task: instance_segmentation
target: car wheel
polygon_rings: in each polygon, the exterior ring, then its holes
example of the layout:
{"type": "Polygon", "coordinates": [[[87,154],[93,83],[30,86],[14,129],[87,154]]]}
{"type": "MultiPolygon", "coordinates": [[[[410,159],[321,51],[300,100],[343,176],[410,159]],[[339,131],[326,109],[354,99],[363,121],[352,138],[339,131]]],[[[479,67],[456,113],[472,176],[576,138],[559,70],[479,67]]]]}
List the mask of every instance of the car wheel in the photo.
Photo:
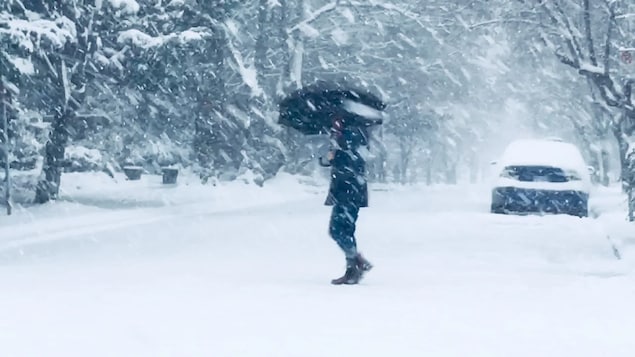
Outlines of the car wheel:
{"type": "Polygon", "coordinates": [[[491,207],[490,212],[493,214],[506,214],[506,212],[503,206],[495,205],[492,204],[491,207]]]}
{"type": "Polygon", "coordinates": [[[498,189],[493,189],[490,203],[490,213],[495,214],[504,214],[506,213],[505,206],[505,202],[506,198],[505,197],[498,189]]]}
{"type": "Polygon", "coordinates": [[[583,209],[579,210],[577,214],[576,215],[581,218],[585,218],[588,217],[588,210],[586,207],[583,209]]]}
{"type": "Polygon", "coordinates": [[[588,205],[588,203],[583,201],[579,208],[572,213],[572,215],[574,215],[580,218],[585,218],[589,216],[588,205]]]}

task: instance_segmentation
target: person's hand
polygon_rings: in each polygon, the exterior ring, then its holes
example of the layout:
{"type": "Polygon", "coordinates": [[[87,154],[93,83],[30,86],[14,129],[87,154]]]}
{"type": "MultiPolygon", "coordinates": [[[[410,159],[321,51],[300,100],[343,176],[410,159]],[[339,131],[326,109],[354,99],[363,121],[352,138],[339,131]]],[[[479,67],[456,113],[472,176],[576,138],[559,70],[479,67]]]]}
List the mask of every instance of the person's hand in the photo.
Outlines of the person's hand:
{"type": "Polygon", "coordinates": [[[335,152],[333,151],[329,151],[327,154],[327,159],[329,162],[333,160],[335,155],[335,152]]]}

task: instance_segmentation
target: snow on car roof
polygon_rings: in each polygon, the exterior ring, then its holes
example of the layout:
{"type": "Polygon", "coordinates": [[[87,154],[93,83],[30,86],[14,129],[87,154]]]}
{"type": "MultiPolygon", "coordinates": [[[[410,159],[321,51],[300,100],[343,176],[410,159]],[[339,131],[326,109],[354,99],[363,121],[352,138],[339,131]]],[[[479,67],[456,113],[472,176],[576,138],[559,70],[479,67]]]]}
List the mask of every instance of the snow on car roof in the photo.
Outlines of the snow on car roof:
{"type": "Polygon", "coordinates": [[[581,173],[587,172],[587,166],[580,152],[576,146],[570,143],[560,141],[531,139],[524,139],[511,142],[504,152],[500,161],[503,167],[508,166],[522,165],[533,166],[535,165],[557,167],[575,170],[581,173]]]}

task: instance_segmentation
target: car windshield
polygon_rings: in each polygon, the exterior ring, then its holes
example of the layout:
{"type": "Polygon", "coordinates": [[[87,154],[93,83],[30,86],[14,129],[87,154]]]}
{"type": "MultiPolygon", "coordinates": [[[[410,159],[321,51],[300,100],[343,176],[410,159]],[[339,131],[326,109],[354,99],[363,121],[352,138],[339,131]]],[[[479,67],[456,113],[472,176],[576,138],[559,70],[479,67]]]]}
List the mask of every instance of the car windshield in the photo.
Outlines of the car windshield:
{"type": "Polygon", "coordinates": [[[519,181],[528,182],[552,182],[556,183],[567,182],[570,180],[562,169],[548,166],[507,166],[503,172],[503,176],[515,179],[519,181]]]}

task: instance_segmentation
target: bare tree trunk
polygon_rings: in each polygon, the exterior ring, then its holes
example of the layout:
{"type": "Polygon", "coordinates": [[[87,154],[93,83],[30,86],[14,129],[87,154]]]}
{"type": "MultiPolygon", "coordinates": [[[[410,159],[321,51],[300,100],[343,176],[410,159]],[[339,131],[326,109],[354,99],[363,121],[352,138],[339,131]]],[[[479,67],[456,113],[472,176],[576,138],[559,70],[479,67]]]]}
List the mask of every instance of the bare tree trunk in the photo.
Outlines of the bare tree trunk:
{"type": "Polygon", "coordinates": [[[67,127],[73,113],[70,111],[60,109],[55,113],[49,136],[49,140],[45,146],[45,153],[43,171],[42,175],[36,187],[35,203],[42,204],[55,199],[58,197],[62,171],[62,165],[64,158],[65,150],[68,140],[68,132],[67,127]]]}
{"type": "Polygon", "coordinates": [[[458,183],[457,166],[456,162],[450,161],[449,161],[446,168],[446,183],[454,185],[458,183]]]}
{"type": "Polygon", "coordinates": [[[604,147],[601,151],[601,169],[600,176],[601,184],[606,187],[609,186],[610,182],[609,176],[610,166],[610,161],[609,159],[610,157],[608,152],[604,147]]]}
{"type": "Polygon", "coordinates": [[[426,156],[424,166],[425,164],[425,169],[426,185],[431,186],[433,183],[433,174],[432,176],[433,168],[432,169],[433,162],[431,153],[427,153],[426,156]]]}
{"type": "Polygon", "coordinates": [[[374,145],[375,155],[369,164],[369,174],[370,180],[374,182],[385,183],[386,181],[386,172],[387,156],[386,149],[380,144],[376,144],[378,145],[374,145]]]}
{"type": "Polygon", "coordinates": [[[625,140],[620,129],[615,127],[613,131],[618,147],[620,167],[620,180],[622,184],[622,189],[625,194],[627,191],[627,184],[625,179],[628,175],[628,164],[626,160],[627,152],[628,148],[628,144],[625,140]]]}
{"type": "Polygon", "coordinates": [[[55,110],[49,135],[49,139],[45,146],[45,154],[42,174],[39,180],[36,188],[35,203],[42,204],[58,198],[66,146],[69,138],[69,127],[76,114],[75,111],[78,107],[83,93],[83,83],[85,83],[85,78],[83,75],[83,67],[77,68],[77,73],[73,74],[66,65],[66,60],[60,59],[58,54],[55,54],[55,61],[58,61],[55,77],[57,81],[57,87],[60,92],[57,106],[55,110]],[[79,90],[72,90],[72,84],[74,81],[78,83],[79,90]],[[77,98],[74,97],[75,92],[79,92],[77,98]],[[68,78],[74,75],[74,78],[68,78]]]}
{"type": "Polygon", "coordinates": [[[256,69],[258,82],[264,89],[267,96],[272,95],[269,90],[265,76],[268,51],[267,43],[270,35],[268,28],[270,22],[269,13],[269,0],[259,0],[258,15],[258,35],[256,39],[255,48],[254,64],[256,69]]]}
{"type": "Polygon", "coordinates": [[[628,193],[628,201],[629,209],[628,218],[630,222],[631,222],[635,221],[635,193],[631,189],[628,193]]]}
{"type": "MultiPolygon", "coordinates": [[[[622,149],[620,151],[624,152],[622,159],[622,186],[628,197],[629,221],[635,221],[635,149],[629,147],[629,142],[635,142],[635,133],[632,126],[634,123],[629,124],[629,130],[624,130],[621,142],[622,149]]],[[[635,118],[628,118],[627,120],[635,121],[635,118]]]]}
{"type": "Polygon", "coordinates": [[[479,180],[479,170],[480,166],[478,161],[478,157],[475,151],[471,150],[469,159],[470,177],[470,183],[472,184],[476,184],[479,180]]]}
{"type": "Polygon", "coordinates": [[[216,175],[231,164],[232,156],[224,150],[224,144],[229,141],[223,134],[221,122],[226,113],[226,102],[227,98],[224,75],[226,40],[225,34],[221,26],[226,15],[225,5],[214,2],[205,2],[201,9],[203,13],[210,16],[213,22],[209,25],[212,27],[213,37],[206,42],[206,52],[209,57],[209,64],[200,76],[201,84],[209,85],[208,90],[201,88],[197,90],[198,104],[195,119],[195,134],[193,144],[197,160],[200,167],[200,176],[204,183],[211,177],[216,175]]]}
{"type": "Polygon", "coordinates": [[[407,182],[407,175],[408,169],[410,162],[412,150],[411,145],[403,140],[400,143],[400,156],[399,175],[398,179],[400,183],[405,185],[407,182]]]}
{"type": "Polygon", "coordinates": [[[626,156],[625,163],[626,161],[626,169],[624,173],[623,182],[623,187],[625,187],[628,199],[628,217],[631,222],[635,221],[635,151],[631,150],[626,156]]]}
{"type": "Polygon", "coordinates": [[[276,95],[279,99],[284,96],[286,91],[286,84],[288,81],[289,75],[288,73],[289,69],[288,65],[290,62],[290,52],[288,48],[287,38],[288,38],[287,28],[290,22],[290,6],[288,0],[279,0],[279,11],[278,34],[279,38],[284,42],[285,49],[282,53],[281,61],[278,65],[280,69],[280,73],[278,77],[278,82],[276,90],[276,95]]]}
{"type": "Polygon", "coordinates": [[[7,106],[8,96],[8,92],[5,87],[3,78],[0,78],[0,97],[2,109],[0,113],[2,116],[2,134],[4,158],[5,168],[4,166],[5,176],[5,200],[7,215],[12,215],[11,185],[10,164],[10,147],[8,131],[9,131],[7,106]]]}
{"type": "Polygon", "coordinates": [[[302,68],[304,53],[304,45],[302,36],[298,29],[291,29],[290,25],[292,21],[299,21],[303,18],[304,12],[304,0],[291,1],[287,0],[280,0],[281,8],[281,18],[279,32],[281,37],[284,41],[286,47],[283,56],[281,66],[281,74],[277,91],[280,97],[292,90],[301,87],[302,77],[302,68]],[[295,13],[293,12],[292,3],[295,7],[295,13]]]}
{"type": "Polygon", "coordinates": [[[76,112],[85,98],[87,80],[85,71],[91,54],[96,50],[95,46],[97,42],[93,37],[92,32],[93,19],[94,13],[85,14],[82,16],[75,5],[65,4],[60,9],[62,14],[74,22],[77,35],[77,42],[68,41],[59,53],[46,54],[47,60],[55,64],[54,73],[50,76],[55,83],[58,94],[51,130],[49,134],[49,139],[45,146],[45,153],[43,171],[36,188],[35,202],[41,204],[57,198],[59,193],[65,150],[69,137],[69,128],[76,115],[76,112]],[[66,59],[72,59],[74,63],[69,67],[66,59]]]}
{"type": "Polygon", "coordinates": [[[378,182],[382,183],[386,183],[387,179],[387,165],[388,155],[387,150],[384,144],[384,131],[383,127],[379,129],[379,139],[375,146],[375,147],[379,147],[378,161],[379,163],[378,182]]]}
{"type": "Polygon", "coordinates": [[[631,111],[625,110],[619,126],[614,128],[616,138],[619,146],[621,168],[622,190],[628,195],[628,217],[631,222],[635,221],[635,149],[630,147],[630,143],[635,142],[635,111],[631,111]]]}

